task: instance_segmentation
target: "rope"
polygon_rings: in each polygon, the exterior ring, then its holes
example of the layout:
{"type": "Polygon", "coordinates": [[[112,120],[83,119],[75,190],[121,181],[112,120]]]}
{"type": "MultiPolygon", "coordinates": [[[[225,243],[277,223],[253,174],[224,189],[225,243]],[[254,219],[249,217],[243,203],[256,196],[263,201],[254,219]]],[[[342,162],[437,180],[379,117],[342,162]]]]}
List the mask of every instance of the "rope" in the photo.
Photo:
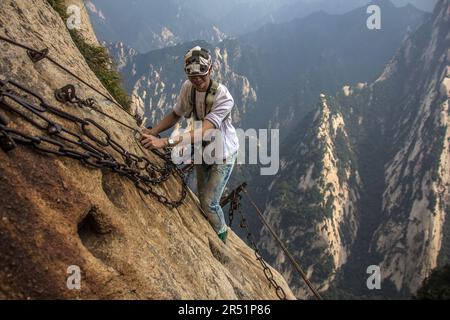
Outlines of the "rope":
{"type": "Polygon", "coordinates": [[[306,275],[306,274],[295,260],[291,253],[288,250],[282,241],[275,233],[271,227],[265,219],[262,213],[250,196],[246,189],[243,190],[249,201],[252,205],[258,214],[260,219],[267,228],[271,234],[278,243],[281,248],[286,255],[289,259],[294,267],[298,272],[311,291],[313,293],[317,300],[322,300],[320,295],[309,280],[306,275]]]}

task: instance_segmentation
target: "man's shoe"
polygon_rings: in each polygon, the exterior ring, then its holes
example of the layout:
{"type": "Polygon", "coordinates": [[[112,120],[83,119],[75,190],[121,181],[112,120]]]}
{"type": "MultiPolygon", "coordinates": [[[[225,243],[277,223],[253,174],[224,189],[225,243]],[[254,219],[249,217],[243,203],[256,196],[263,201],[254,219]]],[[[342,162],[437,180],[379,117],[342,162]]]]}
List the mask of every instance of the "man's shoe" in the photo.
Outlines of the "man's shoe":
{"type": "Polygon", "coordinates": [[[219,238],[226,244],[227,237],[228,231],[224,231],[226,232],[223,232],[219,234],[218,235],[219,238]]]}

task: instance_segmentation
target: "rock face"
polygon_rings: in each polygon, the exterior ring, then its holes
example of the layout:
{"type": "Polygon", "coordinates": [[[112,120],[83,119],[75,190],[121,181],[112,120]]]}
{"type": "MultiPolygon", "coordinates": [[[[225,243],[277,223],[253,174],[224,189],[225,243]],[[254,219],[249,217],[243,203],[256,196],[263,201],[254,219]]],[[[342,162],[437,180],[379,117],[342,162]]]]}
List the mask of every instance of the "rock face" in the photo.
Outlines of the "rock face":
{"type": "MultiPolygon", "coordinates": [[[[377,80],[369,85],[361,83],[355,86],[345,86],[342,93],[334,98],[322,97],[318,110],[309,114],[288,142],[291,150],[283,154],[283,166],[280,178],[276,179],[269,189],[272,193],[265,213],[289,238],[296,255],[320,290],[324,291],[330,287],[337,290],[338,297],[396,297],[407,298],[414,294],[434,268],[450,261],[448,215],[450,204],[449,156],[450,130],[449,110],[450,28],[450,1],[439,1],[432,16],[408,38],[377,80]],[[379,266],[382,281],[381,290],[368,291],[366,269],[372,265],[379,266]]],[[[268,243],[266,250],[271,253],[276,265],[289,280],[298,296],[303,296],[303,288],[291,276],[291,270],[278,255],[263,233],[261,244],[268,243]]]]}
{"type": "MultiPolygon", "coordinates": [[[[15,299],[65,298],[122,299],[277,299],[274,288],[270,289],[261,267],[252,250],[231,231],[227,245],[222,244],[196,206],[197,198],[189,193],[183,204],[175,209],[169,209],[154,198],[140,193],[130,180],[118,175],[107,169],[102,170],[87,166],[76,160],[38,152],[30,147],[20,145],[8,152],[0,152],[0,250],[0,298],[15,299]],[[71,272],[70,266],[78,266],[81,272],[81,289],[70,290],[66,284],[71,272]]],[[[52,91],[69,83],[74,84],[80,97],[97,99],[100,110],[130,126],[135,126],[134,120],[124,112],[66,74],[45,59],[33,64],[24,50],[0,41],[0,76],[2,80],[12,79],[41,94],[47,103],[79,117],[92,119],[109,131],[112,138],[131,152],[147,157],[153,164],[161,166],[163,161],[152,153],[140,149],[130,130],[97,113],[57,102],[52,91]]],[[[58,14],[43,0],[5,0],[0,3],[0,34],[38,49],[49,47],[50,56],[102,91],[106,91],[87,65],[77,49],[58,14]]],[[[164,183],[153,189],[171,199],[178,199],[181,189],[180,178],[172,176],[164,183]]],[[[9,128],[46,135],[0,105],[0,112],[10,117],[9,128]]],[[[295,298],[283,278],[272,268],[275,279],[290,298],[295,298]]],[[[64,127],[77,131],[77,126],[53,115],[47,115],[64,127]]],[[[16,106],[9,98],[4,98],[7,104],[16,106]]]]}
{"type": "Polygon", "coordinates": [[[383,194],[382,205],[383,222],[374,236],[372,249],[382,255],[381,267],[384,271],[383,278],[392,282],[398,290],[416,291],[424,280],[437,265],[445,231],[443,227],[446,216],[450,209],[450,154],[449,150],[450,136],[449,100],[450,92],[449,80],[450,74],[450,1],[441,1],[436,8],[432,19],[407,41],[379,81],[390,84],[399,81],[397,96],[407,98],[398,105],[397,116],[392,124],[393,138],[392,158],[385,164],[385,190],[383,194]]]}
{"type": "Polygon", "coordinates": [[[118,42],[113,45],[110,45],[108,48],[109,54],[114,56],[114,62],[116,63],[116,67],[119,72],[130,63],[131,60],[138,54],[137,51],[132,48],[127,46],[120,42],[118,42]]]}
{"type": "MultiPolygon", "coordinates": [[[[271,195],[265,213],[271,223],[281,229],[284,237],[300,263],[319,292],[325,292],[333,281],[336,273],[347,261],[358,229],[358,214],[361,184],[355,156],[344,117],[338,108],[322,94],[317,111],[308,115],[298,129],[282,148],[285,152],[282,156],[282,168],[280,174],[271,184],[268,191],[271,195]]],[[[275,263],[282,270],[298,296],[309,297],[310,292],[296,274],[292,274],[292,268],[278,251],[269,234],[262,230],[260,242],[267,252],[274,257],[275,263]]]]}

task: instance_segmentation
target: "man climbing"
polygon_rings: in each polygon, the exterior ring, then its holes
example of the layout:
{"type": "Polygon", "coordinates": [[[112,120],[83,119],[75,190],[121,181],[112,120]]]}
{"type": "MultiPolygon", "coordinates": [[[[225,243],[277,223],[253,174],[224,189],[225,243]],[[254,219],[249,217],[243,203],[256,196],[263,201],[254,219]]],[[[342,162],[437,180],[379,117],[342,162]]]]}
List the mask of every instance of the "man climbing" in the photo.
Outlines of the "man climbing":
{"type": "Polygon", "coordinates": [[[228,230],[220,203],[221,196],[232,171],[236,159],[239,146],[237,135],[230,116],[234,104],[234,100],[226,87],[211,79],[212,57],[206,49],[196,46],[188,51],[184,58],[184,70],[188,78],[182,85],[178,99],[171,113],[167,114],[153,129],[143,129],[141,142],[145,148],[157,149],[167,147],[173,147],[185,139],[193,143],[198,137],[198,131],[192,129],[188,134],[167,138],[157,138],[160,133],[174,126],[183,116],[189,119],[193,113],[195,121],[201,121],[200,139],[204,140],[212,128],[220,133],[221,151],[215,154],[221,155],[211,165],[204,162],[195,165],[199,198],[203,210],[206,214],[209,221],[221,240],[226,243],[228,230]]]}

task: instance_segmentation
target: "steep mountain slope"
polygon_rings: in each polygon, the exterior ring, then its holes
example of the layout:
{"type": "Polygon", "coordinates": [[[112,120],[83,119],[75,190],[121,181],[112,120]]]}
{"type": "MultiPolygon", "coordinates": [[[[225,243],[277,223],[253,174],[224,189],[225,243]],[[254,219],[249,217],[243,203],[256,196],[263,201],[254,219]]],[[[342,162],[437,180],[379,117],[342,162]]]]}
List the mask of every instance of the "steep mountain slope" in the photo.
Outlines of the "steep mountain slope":
{"type": "MultiPolygon", "coordinates": [[[[269,199],[265,213],[271,224],[281,231],[282,236],[291,248],[295,250],[295,256],[300,261],[308,276],[320,292],[326,291],[334,279],[333,275],[348,259],[358,228],[358,218],[361,183],[354,152],[343,113],[334,103],[322,95],[321,101],[316,110],[307,116],[282,147],[282,172],[277,176],[268,189],[269,199]]],[[[277,252],[275,244],[267,232],[262,230],[260,243],[271,256],[283,272],[298,296],[305,297],[311,295],[297,275],[292,273],[291,268],[281,252],[277,252]]]]}
{"type": "Polygon", "coordinates": [[[393,142],[392,157],[385,167],[385,189],[382,206],[383,222],[374,236],[372,249],[383,256],[380,266],[384,271],[382,278],[393,282],[397,290],[405,289],[412,292],[416,291],[425,277],[436,267],[443,239],[443,225],[450,206],[449,186],[450,182],[450,125],[448,99],[450,95],[450,1],[440,1],[434,13],[434,17],[409,39],[378,81],[397,89],[391,99],[402,97],[403,101],[391,107],[395,115],[391,129],[393,142]]]}
{"type": "MultiPolygon", "coordinates": [[[[292,221],[282,222],[294,214],[276,202],[277,196],[271,196],[266,211],[267,216],[282,229],[285,236],[295,234],[292,230],[314,229],[315,242],[303,240],[291,245],[307,269],[316,263],[324,266],[323,256],[337,248],[337,256],[347,256],[347,262],[334,274],[339,265],[337,258],[320,280],[332,285],[329,295],[336,297],[411,297],[436,265],[448,262],[448,224],[445,223],[450,204],[449,191],[449,99],[450,25],[450,2],[446,0],[438,2],[432,17],[405,41],[403,45],[378,79],[371,85],[346,86],[341,94],[329,101],[336,111],[335,119],[343,118],[338,121],[347,139],[340,138],[329,129],[327,135],[328,145],[335,145],[335,161],[314,175],[314,168],[328,157],[331,149],[319,151],[314,159],[310,159],[311,151],[305,154],[303,146],[321,146],[321,140],[316,136],[295,133],[320,129],[319,123],[329,119],[323,111],[319,121],[305,121],[290,137],[293,153],[283,156],[286,164],[280,175],[290,175],[290,180],[298,182],[298,193],[295,197],[301,201],[294,211],[298,216],[310,211],[310,201],[305,198],[313,188],[319,188],[318,202],[327,198],[321,180],[313,180],[339,170],[345,163],[349,169],[347,176],[355,176],[343,188],[340,195],[353,194],[357,196],[341,198],[346,205],[355,208],[353,213],[337,226],[358,226],[357,230],[349,228],[351,237],[346,237],[348,246],[336,247],[335,243],[323,244],[320,231],[321,221],[328,216],[323,212],[318,217],[311,215],[299,224],[292,221]],[[369,275],[365,272],[370,265],[379,266],[382,280],[381,290],[369,290],[365,284],[369,275]],[[302,170],[296,170],[295,163],[301,163],[302,170]],[[319,252],[309,253],[316,247],[322,248],[319,252]]],[[[341,206],[330,207],[328,217],[340,217],[341,206]]],[[[285,268],[277,253],[268,246],[274,260],[281,269],[285,268]]],[[[274,191],[283,181],[278,178],[272,187],[274,191]]],[[[315,276],[313,267],[312,279],[326,288],[315,276]]],[[[342,187],[345,175],[338,180],[342,187]]],[[[291,278],[290,271],[285,271],[286,277],[291,278]]],[[[294,284],[297,291],[303,289],[294,284]]]]}
{"type": "Polygon", "coordinates": [[[445,267],[439,268],[434,269],[430,276],[425,280],[422,286],[417,293],[417,299],[428,300],[450,300],[450,265],[446,265],[445,267]]]}
{"type": "MultiPolygon", "coordinates": [[[[360,110],[358,117],[361,121],[360,135],[361,154],[367,156],[360,159],[368,168],[362,176],[372,200],[363,205],[368,215],[372,215],[378,223],[369,232],[361,234],[362,238],[370,239],[367,255],[363,252],[355,252],[356,256],[366,255],[371,264],[380,265],[386,295],[408,296],[416,291],[424,279],[437,265],[439,256],[441,264],[448,261],[448,232],[444,222],[450,201],[448,192],[449,180],[449,166],[448,74],[450,39],[449,30],[449,1],[439,1],[432,18],[407,40],[380,77],[373,85],[359,93],[343,98],[343,104],[360,110]]],[[[350,279],[355,272],[349,270],[346,278],[350,279]]],[[[357,258],[354,264],[361,264],[361,260],[357,258]]]]}
{"type": "MultiPolygon", "coordinates": [[[[260,264],[254,257],[254,252],[231,232],[226,246],[221,242],[206,220],[197,209],[198,199],[190,193],[183,197],[183,187],[179,177],[165,161],[153,153],[140,148],[133,131],[123,125],[138,129],[134,119],[46,59],[33,63],[26,51],[0,39],[0,195],[0,298],[9,299],[278,299],[275,290],[268,290],[268,283],[260,264]],[[82,104],[59,103],[55,98],[54,90],[72,82],[80,99],[95,98],[94,106],[108,116],[103,115],[82,104]],[[38,93],[40,98],[8,81],[13,80],[38,93]],[[156,182],[150,190],[144,182],[145,176],[156,182]],[[184,199],[180,204],[170,208],[167,202],[184,199]],[[72,286],[79,270],[80,287],[72,286]],[[116,118],[121,124],[106,116],[116,118]]],[[[0,2],[0,35],[37,49],[48,48],[50,57],[102,92],[106,90],[90,69],[75,45],[59,15],[43,0],[5,0],[0,2]]],[[[271,269],[277,282],[281,285],[288,298],[295,298],[283,279],[275,270],[271,269]]]]}

